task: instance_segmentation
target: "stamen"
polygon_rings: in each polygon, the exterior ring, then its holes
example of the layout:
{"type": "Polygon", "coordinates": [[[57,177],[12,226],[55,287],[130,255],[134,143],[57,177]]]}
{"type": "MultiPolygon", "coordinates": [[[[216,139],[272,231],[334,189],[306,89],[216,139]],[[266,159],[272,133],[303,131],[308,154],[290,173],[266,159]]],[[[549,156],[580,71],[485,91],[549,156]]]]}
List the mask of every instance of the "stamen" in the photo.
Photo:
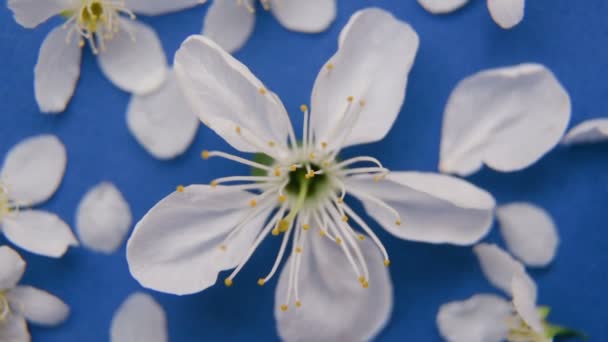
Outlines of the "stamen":
{"type": "Polygon", "coordinates": [[[366,156],[358,156],[360,157],[356,157],[348,159],[334,165],[329,169],[333,171],[333,170],[342,169],[353,164],[360,162],[371,162],[375,164],[380,168],[384,169],[383,165],[381,163],[378,159],[372,157],[366,156]]]}
{"type": "Polygon", "coordinates": [[[391,206],[382,200],[372,195],[366,193],[351,189],[350,193],[360,198],[369,200],[390,212],[395,216],[395,224],[397,225],[401,225],[402,221],[401,217],[398,211],[396,210],[391,206]]]}
{"type": "Polygon", "coordinates": [[[347,214],[364,230],[367,235],[371,237],[372,240],[376,245],[384,256],[384,260],[390,260],[387,253],[386,249],[381,242],[377,236],[369,226],[365,222],[365,221],[360,218],[348,205],[344,204],[343,207],[347,214]]]}
{"type": "Polygon", "coordinates": [[[282,241],[279,251],[271,270],[267,276],[263,278],[263,283],[267,282],[273,277],[277,270],[280,263],[283,258],[284,253],[291,234],[291,232],[295,229],[287,229],[282,241]]]}

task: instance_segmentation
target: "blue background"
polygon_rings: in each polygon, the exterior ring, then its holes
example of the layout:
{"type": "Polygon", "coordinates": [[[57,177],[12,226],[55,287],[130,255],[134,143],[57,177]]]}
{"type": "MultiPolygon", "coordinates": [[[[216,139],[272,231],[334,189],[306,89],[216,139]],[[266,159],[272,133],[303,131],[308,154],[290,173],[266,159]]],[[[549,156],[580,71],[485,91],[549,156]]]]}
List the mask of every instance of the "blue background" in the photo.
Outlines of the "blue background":
{"type": "MultiPolygon", "coordinates": [[[[280,95],[289,111],[298,116],[297,106],[308,101],[317,71],[335,50],[338,32],[356,10],[372,5],[382,7],[411,24],[421,37],[421,47],[411,74],[406,101],[397,122],[386,139],[376,144],[351,148],[345,154],[377,155],[391,170],[436,170],[442,114],[448,95],[459,80],[482,69],[532,61],[546,64],[570,92],[573,104],[572,123],[607,115],[608,87],[608,2],[601,0],[574,1],[570,0],[528,1],[524,21],[514,29],[506,32],[493,23],[483,0],[474,0],[462,10],[448,16],[433,16],[422,9],[415,0],[339,0],[338,18],[328,31],[315,36],[285,31],[269,13],[260,13],[252,40],[236,55],[270,88],[280,95]]],[[[48,31],[61,21],[54,20],[30,31],[15,24],[8,9],[0,7],[0,156],[23,138],[40,133],[56,133],[67,147],[69,157],[66,177],[53,199],[41,207],[55,212],[72,225],[78,201],[89,188],[103,180],[113,181],[125,194],[136,220],[179,184],[206,183],[218,176],[248,173],[246,168],[221,160],[201,161],[198,154],[202,148],[231,150],[219,137],[202,128],[192,146],[184,156],[169,162],[156,161],[141,148],[126,129],[125,110],[129,95],[112,86],[101,73],[92,54],[86,48],[79,85],[67,112],[56,116],[41,115],[33,96],[33,70],[39,46],[48,31]]],[[[562,241],[554,264],[547,269],[532,272],[539,285],[540,303],[553,306],[552,321],[589,332],[592,341],[607,341],[608,275],[606,268],[608,260],[608,144],[570,148],[560,146],[527,170],[505,175],[485,169],[469,179],[489,191],[502,203],[516,200],[531,201],[549,210],[558,225],[562,241]]],[[[379,341],[440,341],[434,320],[438,307],[447,301],[466,298],[478,292],[496,292],[484,279],[470,248],[410,243],[394,238],[373,225],[390,251],[395,292],[394,312],[388,326],[378,337],[379,341]]],[[[64,299],[72,308],[71,318],[59,328],[31,327],[34,341],[107,341],[113,312],[131,292],[141,289],[128,271],[123,249],[109,257],[82,249],[72,249],[63,259],[53,260],[22,252],[29,265],[23,282],[49,290],[64,299]]],[[[269,268],[276,252],[276,242],[266,241],[229,290],[221,284],[194,296],[180,297],[153,293],[167,311],[171,341],[226,341],[277,340],[272,308],[275,282],[260,289],[255,280],[269,268]]],[[[172,56],[185,37],[200,31],[206,6],[171,15],[141,19],[153,25],[160,36],[168,56],[172,56]]],[[[495,230],[488,239],[502,243],[495,230]]]]}

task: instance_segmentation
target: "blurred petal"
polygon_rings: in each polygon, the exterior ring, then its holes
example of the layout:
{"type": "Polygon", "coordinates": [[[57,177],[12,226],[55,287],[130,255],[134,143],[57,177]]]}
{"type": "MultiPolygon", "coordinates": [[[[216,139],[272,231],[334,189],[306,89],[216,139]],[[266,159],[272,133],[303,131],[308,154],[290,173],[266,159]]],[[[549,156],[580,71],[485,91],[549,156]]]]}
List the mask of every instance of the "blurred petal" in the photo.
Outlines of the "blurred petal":
{"type": "Polygon", "coordinates": [[[467,4],[470,0],[418,0],[419,4],[428,11],[434,14],[446,14],[454,11],[462,7],[467,4]]]}
{"type": "Polygon", "coordinates": [[[124,303],[119,307],[112,320],[110,335],[111,335],[111,342],[168,342],[167,322],[166,315],[163,309],[150,295],[142,293],[134,293],[126,299],[124,303]]]}
{"type": "Polygon", "coordinates": [[[497,288],[502,290],[507,294],[511,296],[511,282],[514,276],[519,275],[526,277],[528,277],[523,265],[514,259],[506,252],[497,246],[493,244],[480,243],[474,247],[474,251],[478,259],[483,272],[489,282],[497,288]]]}
{"type": "Polygon", "coordinates": [[[487,0],[488,9],[493,19],[498,25],[504,29],[509,29],[515,26],[521,22],[524,16],[525,0],[487,0]]]}
{"type": "Polygon", "coordinates": [[[3,323],[2,329],[0,329],[0,341],[15,342],[29,342],[31,341],[29,333],[25,319],[19,315],[13,315],[11,313],[3,323]]]}
{"type": "Polygon", "coordinates": [[[608,119],[593,119],[581,123],[573,128],[567,133],[562,142],[569,145],[602,142],[608,140],[608,119]]]}
{"type": "Polygon", "coordinates": [[[58,15],[61,11],[72,8],[78,5],[78,0],[47,0],[43,1],[37,0],[8,0],[8,7],[13,13],[15,21],[26,28],[33,28],[37,26],[53,16],[58,15]]]}
{"type": "Polygon", "coordinates": [[[335,19],[336,15],[336,0],[309,0],[305,1],[297,0],[270,0],[270,9],[279,22],[287,29],[300,32],[311,33],[318,33],[327,29],[335,19]]]}
{"type": "Polygon", "coordinates": [[[0,291],[15,287],[22,277],[25,270],[26,263],[17,252],[7,246],[0,246],[0,291]]]}
{"type": "Polygon", "coordinates": [[[517,312],[524,322],[536,332],[543,332],[544,330],[540,315],[536,307],[537,293],[536,285],[530,277],[520,274],[516,274],[512,280],[513,304],[517,312]]]}
{"type": "Polygon", "coordinates": [[[184,10],[206,2],[206,0],[169,0],[171,1],[163,0],[124,0],[126,7],[136,13],[146,15],[159,15],[184,10]]]}
{"type": "Polygon", "coordinates": [[[254,0],[243,0],[244,4],[240,4],[236,1],[220,1],[213,1],[210,5],[204,20],[204,24],[202,34],[215,42],[229,53],[234,52],[242,47],[248,40],[255,26],[255,13],[250,11],[248,8],[255,8],[255,4],[254,0]]]}
{"type": "Polygon", "coordinates": [[[10,290],[6,295],[12,307],[14,308],[29,321],[40,325],[53,326],[60,324],[66,320],[70,311],[69,307],[62,301],[58,298],[45,291],[28,286],[20,286],[10,290]]]}

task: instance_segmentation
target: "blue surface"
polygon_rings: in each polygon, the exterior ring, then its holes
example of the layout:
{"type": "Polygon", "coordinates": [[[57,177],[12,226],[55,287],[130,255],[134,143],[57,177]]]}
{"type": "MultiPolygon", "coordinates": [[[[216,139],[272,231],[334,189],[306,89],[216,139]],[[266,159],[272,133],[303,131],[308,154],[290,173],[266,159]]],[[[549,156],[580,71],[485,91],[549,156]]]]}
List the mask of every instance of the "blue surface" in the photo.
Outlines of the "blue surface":
{"type": "MultiPolygon", "coordinates": [[[[607,116],[608,82],[608,2],[600,0],[576,1],[567,0],[529,1],[524,22],[511,31],[502,31],[492,22],[483,0],[476,0],[455,14],[439,17],[428,14],[413,0],[340,0],[338,17],[331,29],[317,36],[286,32],[267,12],[259,16],[254,36],[237,55],[271,89],[277,92],[296,118],[298,105],[308,102],[313,81],[320,66],[335,51],[338,32],[355,10],[371,5],[387,8],[399,18],[411,23],[421,37],[421,46],[411,76],[405,105],[388,138],[376,144],[351,148],[345,153],[376,155],[393,170],[436,170],[441,122],[446,98],[459,80],[481,69],[532,61],[543,63],[552,69],[573,97],[573,124],[594,117],[607,116]]],[[[179,184],[204,183],[222,175],[247,173],[248,169],[222,160],[200,161],[199,151],[204,148],[229,150],[228,146],[209,130],[202,128],[187,154],[171,162],[159,162],[144,152],[127,130],[124,113],[129,96],[112,86],[102,75],[90,51],[85,52],[82,73],[77,91],[67,111],[55,117],[39,114],[33,95],[33,68],[41,41],[58,20],[29,31],[17,25],[6,8],[0,8],[0,156],[21,139],[38,133],[56,133],[66,145],[69,157],[67,174],[57,194],[42,208],[54,211],[72,225],[79,198],[92,186],[105,179],[113,182],[124,192],[136,220],[179,184]]],[[[557,221],[562,241],[556,260],[549,269],[532,272],[539,285],[540,303],[553,306],[552,321],[589,332],[592,341],[607,341],[608,265],[608,144],[571,148],[558,147],[534,166],[522,172],[503,174],[485,170],[469,179],[492,192],[500,203],[515,200],[531,201],[546,208],[557,221]]],[[[377,340],[381,341],[440,341],[434,321],[440,304],[484,291],[494,291],[484,278],[470,249],[403,242],[374,227],[390,251],[395,292],[394,316],[377,340]]],[[[57,328],[32,327],[33,341],[108,341],[111,316],[127,295],[141,287],[129,275],[123,249],[109,257],[81,249],[72,249],[63,259],[54,260],[23,253],[29,264],[24,282],[49,290],[64,299],[73,308],[69,322],[57,328]]],[[[275,282],[261,289],[255,282],[260,273],[269,269],[278,246],[267,241],[244,269],[232,289],[219,285],[197,295],[182,297],[154,294],[168,313],[171,341],[277,341],[272,309],[275,282]]],[[[155,26],[170,57],[188,35],[199,32],[206,6],[185,12],[143,20],[155,26]]],[[[501,241],[495,230],[488,240],[501,241]]]]}

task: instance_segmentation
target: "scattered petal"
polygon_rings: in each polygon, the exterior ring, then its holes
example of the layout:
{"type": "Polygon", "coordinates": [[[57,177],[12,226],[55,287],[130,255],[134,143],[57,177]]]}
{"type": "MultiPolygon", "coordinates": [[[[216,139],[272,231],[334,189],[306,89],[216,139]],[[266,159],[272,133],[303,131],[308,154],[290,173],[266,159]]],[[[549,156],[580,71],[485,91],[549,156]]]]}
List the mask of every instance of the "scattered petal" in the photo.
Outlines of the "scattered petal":
{"type": "Polygon", "coordinates": [[[254,8],[255,4],[254,0],[243,0],[244,4],[240,4],[236,1],[213,1],[208,10],[205,19],[202,34],[215,42],[229,53],[234,52],[242,47],[250,37],[255,25],[255,13],[250,11],[248,8],[254,8]]]}
{"type": "Polygon", "coordinates": [[[327,29],[335,19],[336,15],[336,0],[309,0],[305,1],[297,0],[270,0],[270,9],[279,22],[287,29],[299,32],[312,33],[318,33],[327,29]]]}
{"type": "Polygon", "coordinates": [[[73,8],[80,1],[76,0],[47,0],[43,1],[37,0],[8,0],[8,7],[13,13],[15,21],[24,27],[29,28],[33,28],[44,22],[67,8],[73,8]]]}
{"type": "Polygon", "coordinates": [[[495,22],[504,29],[509,29],[517,25],[524,19],[525,0],[487,0],[487,3],[490,14],[495,22]]]}
{"type": "Polygon", "coordinates": [[[430,12],[434,14],[446,14],[455,11],[460,8],[467,4],[470,0],[418,0],[418,3],[425,9],[430,12]]]}
{"type": "Polygon", "coordinates": [[[150,295],[143,293],[134,293],[126,299],[124,303],[119,307],[112,320],[110,335],[111,335],[111,342],[168,342],[168,337],[167,318],[163,309],[150,295]]]}
{"type": "Polygon", "coordinates": [[[513,304],[517,312],[527,325],[537,332],[543,332],[544,330],[539,312],[536,307],[537,293],[536,285],[529,276],[522,274],[515,274],[512,281],[513,304]]]}
{"type": "Polygon", "coordinates": [[[570,145],[603,142],[608,140],[608,119],[593,119],[581,123],[570,130],[566,135],[562,141],[565,144],[570,145]]]}
{"type": "Polygon", "coordinates": [[[511,282],[514,276],[519,275],[528,277],[522,264],[514,259],[506,252],[497,246],[493,244],[480,243],[474,247],[474,251],[477,256],[483,272],[489,282],[497,288],[503,290],[506,294],[511,295],[511,282]]]}
{"type": "Polygon", "coordinates": [[[65,321],[69,315],[70,309],[65,303],[58,298],[45,291],[28,286],[19,286],[12,289],[7,293],[7,297],[11,306],[17,310],[19,314],[24,316],[30,322],[42,325],[51,326],[55,326],[65,321]]]}
{"type": "Polygon", "coordinates": [[[7,246],[0,246],[0,291],[15,287],[22,277],[26,266],[25,262],[17,252],[7,246]]]}
{"type": "Polygon", "coordinates": [[[146,15],[160,15],[183,10],[205,3],[207,0],[173,0],[169,1],[165,0],[125,0],[126,7],[136,13],[146,15]]]}

